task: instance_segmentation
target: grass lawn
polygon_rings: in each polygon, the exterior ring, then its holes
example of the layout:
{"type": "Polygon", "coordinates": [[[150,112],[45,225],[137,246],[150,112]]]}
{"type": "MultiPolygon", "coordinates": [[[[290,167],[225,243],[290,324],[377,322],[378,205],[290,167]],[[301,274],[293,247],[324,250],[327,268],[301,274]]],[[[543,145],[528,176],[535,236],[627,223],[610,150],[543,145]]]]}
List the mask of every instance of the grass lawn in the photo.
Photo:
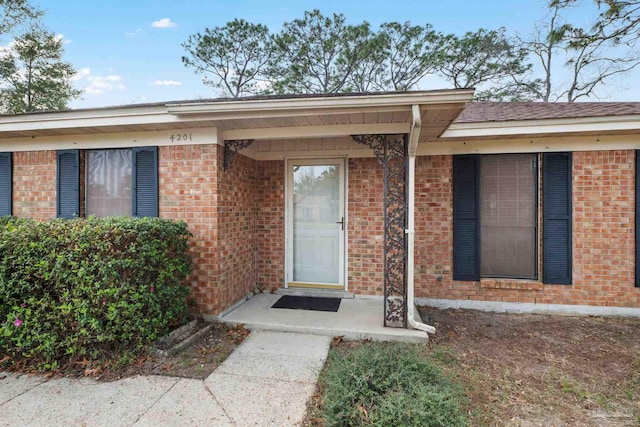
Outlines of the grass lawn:
{"type": "Polygon", "coordinates": [[[308,405],[307,425],[388,425],[391,419],[394,425],[429,425],[422,422],[411,424],[412,417],[427,411],[438,411],[426,418],[441,420],[431,425],[511,426],[640,426],[640,319],[633,319],[484,313],[470,310],[442,310],[422,308],[422,317],[439,329],[426,346],[389,343],[336,342],[319,380],[317,393],[308,405]]]}

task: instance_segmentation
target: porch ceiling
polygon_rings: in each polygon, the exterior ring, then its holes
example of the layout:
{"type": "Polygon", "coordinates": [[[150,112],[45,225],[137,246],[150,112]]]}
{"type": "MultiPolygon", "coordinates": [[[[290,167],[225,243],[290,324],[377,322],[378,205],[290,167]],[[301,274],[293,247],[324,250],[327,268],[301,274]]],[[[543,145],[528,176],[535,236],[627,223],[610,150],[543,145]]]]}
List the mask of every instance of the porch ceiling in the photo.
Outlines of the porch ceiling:
{"type": "MultiPolygon", "coordinates": [[[[398,133],[409,133],[412,121],[411,104],[388,111],[372,111],[346,112],[338,111],[322,114],[296,115],[276,117],[216,120],[215,124],[222,132],[222,139],[227,140],[247,139],[264,140],[281,140],[307,138],[322,138],[348,136],[354,134],[379,133],[393,134],[398,133]]],[[[422,123],[419,140],[421,142],[435,141],[448,127],[464,109],[465,103],[430,105],[420,105],[422,123]]]]}

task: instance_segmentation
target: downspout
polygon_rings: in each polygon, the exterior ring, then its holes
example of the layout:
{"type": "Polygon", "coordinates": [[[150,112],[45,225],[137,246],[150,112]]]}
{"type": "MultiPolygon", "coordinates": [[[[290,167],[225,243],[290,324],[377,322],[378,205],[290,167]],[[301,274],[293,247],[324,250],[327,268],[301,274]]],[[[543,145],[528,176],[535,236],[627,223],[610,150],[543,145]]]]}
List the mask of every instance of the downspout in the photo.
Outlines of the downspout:
{"type": "Polygon", "coordinates": [[[407,183],[408,188],[407,197],[407,228],[405,231],[407,238],[407,316],[409,325],[413,328],[419,330],[432,334],[436,332],[436,328],[420,321],[415,320],[414,285],[414,265],[415,243],[415,163],[420,132],[421,124],[421,115],[419,105],[412,105],[412,119],[411,128],[409,136],[407,183]]]}

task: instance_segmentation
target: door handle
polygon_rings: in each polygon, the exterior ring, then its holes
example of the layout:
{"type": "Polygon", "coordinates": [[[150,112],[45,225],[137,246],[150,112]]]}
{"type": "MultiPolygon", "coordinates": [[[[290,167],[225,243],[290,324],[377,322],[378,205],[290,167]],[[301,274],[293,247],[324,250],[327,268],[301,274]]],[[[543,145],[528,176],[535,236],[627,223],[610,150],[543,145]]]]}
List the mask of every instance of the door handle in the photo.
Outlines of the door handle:
{"type": "Polygon", "coordinates": [[[336,224],[340,224],[341,226],[341,230],[344,231],[345,222],[344,217],[341,217],[341,220],[336,222],[336,224]]]}

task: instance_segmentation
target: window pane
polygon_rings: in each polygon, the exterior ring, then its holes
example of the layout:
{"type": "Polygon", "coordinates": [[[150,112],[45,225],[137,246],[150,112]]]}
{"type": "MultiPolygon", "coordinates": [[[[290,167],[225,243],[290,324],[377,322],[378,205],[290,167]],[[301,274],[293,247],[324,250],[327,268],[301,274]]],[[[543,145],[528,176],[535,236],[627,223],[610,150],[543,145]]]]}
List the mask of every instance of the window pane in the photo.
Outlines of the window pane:
{"type": "Polygon", "coordinates": [[[117,149],[113,150],[95,150],[87,152],[87,188],[86,192],[87,208],[87,214],[103,217],[110,216],[132,216],[132,149],[117,149]]]}
{"type": "Polygon", "coordinates": [[[515,154],[487,156],[481,157],[480,180],[481,275],[487,277],[511,277],[532,278],[536,277],[535,256],[535,222],[536,218],[535,183],[536,175],[534,154],[515,154]]]}

